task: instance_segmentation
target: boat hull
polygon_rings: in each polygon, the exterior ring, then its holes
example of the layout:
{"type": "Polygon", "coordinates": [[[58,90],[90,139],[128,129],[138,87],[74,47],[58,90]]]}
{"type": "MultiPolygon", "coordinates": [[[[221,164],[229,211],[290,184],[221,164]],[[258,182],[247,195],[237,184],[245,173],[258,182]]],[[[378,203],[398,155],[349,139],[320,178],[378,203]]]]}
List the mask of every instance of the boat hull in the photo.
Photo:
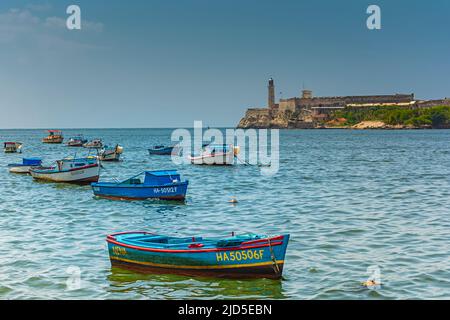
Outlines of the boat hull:
{"type": "Polygon", "coordinates": [[[71,142],[67,143],[67,146],[70,147],[82,147],[83,145],[83,143],[81,142],[71,142]]]}
{"type": "Polygon", "coordinates": [[[52,144],[60,144],[62,143],[64,139],[63,138],[51,139],[44,138],[42,141],[43,143],[52,144]]]}
{"type": "Polygon", "coordinates": [[[232,152],[228,153],[211,155],[203,155],[194,157],[190,157],[190,160],[192,164],[199,165],[233,165],[234,163],[234,154],[232,152]]]}
{"type": "Polygon", "coordinates": [[[122,185],[114,183],[96,183],[91,185],[95,196],[109,199],[130,200],[144,200],[151,199],[184,201],[187,191],[188,181],[174,184],[161,186],[130,185],[122,185]]]}
{"type": "Polygon", "coordinates": [[[93,182],[97,182],[99,179],[100,166],[97,164],[84,167],[63,171],[43,170],[35,169],[31,169],[30,172],[33,178],[37,180],[42,180],[52,182],[77,183],[75,184],[89,184],[93,182]]]}
{"type": "Polygon", "coordinates": [[[9,172],[14,173],[24,174],[28,174],[32,168],[36,168],[36,166],[25,166],[21,165],[19,166],[10,166],[9,168],[9,172]]]}
{"type": "Polygon", "coordinates": [[[114,152],[110,153],[103,153],[99,155],[99,160],[104,161],[120,161],[120,153],[114,152]]]}
{"type": "Polygon", "coordinates": [[[267,238],[236,247],[208,249],[174,250],[152,249],[137,247],[119,242],[112,236],[108,236],[107,240],[110,259],[112,266],[124,268],[140,272],[147,273],[177,274],[191,276],[203,276],[233,278],[263,278],[280,279],[282,275],[286,250],[289,238],[289,234],[270,238],[270,246],[267,238]]]}
{"type": "Polygon", "coordinates": [[[149,155],[170,155],[175,154],[173,155],[179,154],[180,148],[178,147],[164,147],[166,148],[154,149],[148,149],[149,155]]]}
{"type": "MultiPolygon", "coordinates": [[[[111,266],[130,270],[141,273],[156,274],[173,274],[187,276],[212,277],[219,278],[230,278],[243,279],[258,278],[279,279],[282,277],[274,272],[273,264],[270,263],[263,265],[247,267],[241,267],[233,269],[213,269],[215,268],[207,269],[208,268],[200,269],[179,269],[164,267],[156,267],[125,261],[119,258],[110,258],[111,266]]],[[[282,274],[284,263],[278,262],[278,268],[282,274]]]]}

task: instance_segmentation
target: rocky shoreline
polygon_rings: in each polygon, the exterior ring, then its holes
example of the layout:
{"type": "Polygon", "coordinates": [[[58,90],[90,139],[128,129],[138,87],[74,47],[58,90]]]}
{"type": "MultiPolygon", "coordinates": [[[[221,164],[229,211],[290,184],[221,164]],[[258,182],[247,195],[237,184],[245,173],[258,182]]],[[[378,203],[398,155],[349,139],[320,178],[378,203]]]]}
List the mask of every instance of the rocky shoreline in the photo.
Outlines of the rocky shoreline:
{"type": "Polygon", "coordinates": [[[418,125],[406,124],[398,124],[392,125],[379,120],[363,121],[349,125],[345,118],[332,118],[332,120],[324,121],[316,121],[306,115],[299,112],[272,112],[268,110],[255,110],[249,109],[245,115],[240,121],[236,128],[247,129],[251,128],[258,129],[341,129],[364,130],[401,130],[424,129],[450,129],[450,123],[441,124],[441,125],[422,124],[418,125]]]}

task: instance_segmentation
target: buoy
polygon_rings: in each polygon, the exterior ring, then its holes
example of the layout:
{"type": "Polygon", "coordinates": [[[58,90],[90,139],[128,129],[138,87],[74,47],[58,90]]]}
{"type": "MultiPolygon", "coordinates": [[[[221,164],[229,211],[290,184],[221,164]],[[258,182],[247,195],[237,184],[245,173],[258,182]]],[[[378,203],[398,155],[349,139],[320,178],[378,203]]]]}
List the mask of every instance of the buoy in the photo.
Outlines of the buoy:
{"type": "Polygon", "coordinates": [[[240,152],[240,147],[238,146],[234,146],[233,150],[234,152],[234,156],[237,156],[240,152]]]}
{"type": "Polygon", "coordinates": [[[364,282],[362,282],[362,285],[369,288],[372,287],[381,285],[381,283],[377,282],[374,280],[368,280],[364,282]]]}
{"type": "Polygon", "coordinates": [[[228,201],[231,203],[238,203],[238,200],[234,197],[233,197],[228,201]]]}

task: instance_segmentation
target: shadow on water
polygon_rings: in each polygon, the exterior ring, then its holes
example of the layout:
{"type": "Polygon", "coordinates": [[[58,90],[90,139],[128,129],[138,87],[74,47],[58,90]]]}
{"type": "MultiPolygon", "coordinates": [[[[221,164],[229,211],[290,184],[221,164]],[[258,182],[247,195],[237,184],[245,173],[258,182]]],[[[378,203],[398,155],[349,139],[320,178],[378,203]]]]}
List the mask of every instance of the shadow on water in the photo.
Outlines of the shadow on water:
{"type": "Polygon", "coordinates": [[[111,199],[93,195],[93,199],[100,201],[104,201],[113,203],[114,202],[135,203],[142,205],[145,207],[149,207],[157,205],[161,205],[165,207],[173,207],[182,206],[186,205],[186,201],[176,200],[167,200],[151,199],[141,200],[119,199],[111,199]]]}
{"type": "Polygon", "coordinates": [[[165,274],[146,274],[115,267],[111,267],[111,271],[107,277],[109,284],[107,290],[112,294],[128,294],[131,296],[139,295],[146,296],[153,296],[154,290],[162,292],[161,288],[171,288],[162,294],[161,299],[200,298],[249,299],[253,298],[264,299],[284,299],[286,298],[282,291],[282,287],[283,281],[279,280],[265,279],[244,279],[240,280],[232,279],[204,277],[192,277],[179,275],[165,274]]]}
{"type": "Polygon", "coordinates": [[[52,181],[42,180],[33,179],[33,183],[44,185],[54,186],[57,189],[73,189],[71,190],[80,189],[84,189],[88,190],[92,187],[90,187],[90,183],[76,183],[56,182],[52,181]]]}

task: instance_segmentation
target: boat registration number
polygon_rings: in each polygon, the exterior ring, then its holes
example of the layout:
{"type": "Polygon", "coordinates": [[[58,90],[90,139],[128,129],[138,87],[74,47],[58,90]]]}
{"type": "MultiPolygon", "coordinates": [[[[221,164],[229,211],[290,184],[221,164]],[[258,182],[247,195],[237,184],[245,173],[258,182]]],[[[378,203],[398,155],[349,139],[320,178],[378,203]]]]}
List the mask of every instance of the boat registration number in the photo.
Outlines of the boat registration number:
{"type": "Polygon", "coordinates": [[[232,261],[253,260],[251,259],[259,260],[263,259],[264,248],[259,250],[241,250],[226,252],[220,252],[216,253],[216,260],[217,262],[228,261],[232,261]]]}
{"type": "Polygon", "coordinates": [[[177,187],[166,187],[162,188],[154,188],[154,193],[157,194],[162,194],[175,193],[177,191],[177,187]]]}
{"type": "Polygon", "coordinates": [[[117,246],[113,246],[111,250],[114,255],[126,255],[127,253],[125,248],[117,246]]]}

